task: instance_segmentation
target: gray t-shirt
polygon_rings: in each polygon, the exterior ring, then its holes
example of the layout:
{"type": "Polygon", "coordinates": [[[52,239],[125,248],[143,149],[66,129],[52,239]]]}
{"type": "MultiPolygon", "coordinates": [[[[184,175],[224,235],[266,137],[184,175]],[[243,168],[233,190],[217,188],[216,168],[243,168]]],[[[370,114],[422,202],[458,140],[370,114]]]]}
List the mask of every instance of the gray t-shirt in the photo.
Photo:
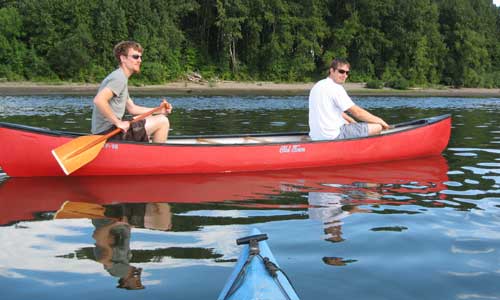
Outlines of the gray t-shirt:
{"type": "MultiPolygon", "coordinates": [[[[107,87],[113,92],[114,96],[109,102],[110,106],[116,117],[120,119],[124,116],[127,102],[129,98],[128,85],[128,79],[122,69],[118,68],[106,77],[102,82],[99,88],[98,92],[107,87]]],[[[94,104],[93,106],[92,119],[92,125],[91,132],[94,134],[107,130],[113,126],[113,125],[108,119],[104,117],[94,104]]]]}

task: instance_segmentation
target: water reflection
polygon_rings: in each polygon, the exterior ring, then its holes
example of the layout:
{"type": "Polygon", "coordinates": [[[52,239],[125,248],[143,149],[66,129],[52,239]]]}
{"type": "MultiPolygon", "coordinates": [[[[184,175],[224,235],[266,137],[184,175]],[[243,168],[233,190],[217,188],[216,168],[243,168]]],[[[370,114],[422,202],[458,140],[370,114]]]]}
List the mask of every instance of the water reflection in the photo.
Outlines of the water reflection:
{"type": "MultiPolygon", "coordinates": [[[[9,178],[0,185],[0,203],[6,208],[0,212],[0,224],[7,224],[21,220],[42,219],[51,219],[51,213],[59,209],[66,200],[104,205],[119,203],[224,203],[212,206],[225,210],[232,208],[283,209],[303,210],[309,208],[309,215],[336,215],[339,207],[372,204],[390,204],[399,205],[411,203],[423,206],[444,204],[435,202],[436,194],[445,189],[444,183],[448,181],[446,160],[440,156],[434,157],[385,163],[374,165],[351,166],[250,173],[228,174],[196,174],[153,176],[126,176],[43,178],[9,178]],[[309,195],[309,203],[302,197],[285,197],[296,194],[309,195]],[[324,207],[334,211],[328,213],[321,212],[324,207]],[[159,186],[163,192],[156,191],[159,186]]],[[[349,214],[347,210],[352,208],[343,209],[342,214],[349,214]]]]}
{"type": "Polygon", "coordinates": [[[165,203],[143,203],[108,205],[105,206],[92,203],[66,201],[54,216],[54,219],[65,219],[86,218],[91,219],[94,230],[92,236],[95,241],[95,246],[92,250],[91,254],[93,259],[102,264],[104,268],[111,276],[119,278],[117,287],[130,290],[144,289],[144,286],[141,281],[142,268],[138,268],[129,264],[133,257],[133,253],[130,248],[131,232],[132,227],[145,228],[155,230],[161,230],[165,231],[171,229],[171,220],[172,218],[169,204],[165,203]]]}
{"type": "Polygon", "coordinates": [[[130,242],[131,230],[130,225],[126,222],[109,219],[92,219],[92,223],[95,227],[93,235],[95,242],[94,254],[96,261],[100,262],[108,273],[113,276],[119,278],[117,287],[131,290],[142,289],[144,288],[141,281],[141,277],[142,269],[131,266],[129,262],[132,257],[130,246],[130,242]]]}
{"type": "MultiPolygon", "coordinates": [[[[454,198],[446,160],[441,156],[380,164],[258,173],[231,174],[121,177],[9,178],[0,185],[0,204],[5,208],[0,211],[0,235],[3,241],[12,241],[0,255],[1,275],[11,279],[29,275],[30,280],[47,280],[71,285],[70,280],[47,275],[47,271],[80,274],[102,274],[94,280],[102,280],[104,285],[128,287],[146,287],[145,291],[164,283],[158,271],[171,269],[178,273],[198,265],[207,268],[214,266],[232,266],[238,250],[233,244],[234,239],[245,234],[243,225],[272,223],[276,226],[283,222],[302,222],[298,226],[308,226],[305,222],[318,225],[314,229],[322,242],[335,248],[317,253],[304,254],[327,266],[357,265],[369,259],[363,255],[342,251],[338,246],[351,243],[361,243],[361,239],[354,239],[348,230],[354,226],[350,220],[371,219],[365,226],[374,234],[403,232],[417,229],[407,224],[406,215],[423,215],[424,219],[434,215],[433,210],[443,208],[448,215],[462,211],[479,212],[475,202],[454,198]],[[389,216],[401,217],[391,224],[389,216]],[[387,222],[374,221],[376,215],[387,222]],[[163,192],[157,193],[160,186],[163,192]]],[[[476,237],[475,241],[460,239],[453,243],[451,250],[455,255],[490,254],[491,248],[478,247],[475,242],[482,237],[471,233],[453,231],[450,235],[476,237]]],[[[434,225],[434,230],[450,231],[444,223],[434,225]]],[[[309,230],[309,241],[314,237],[309,230]]]]}
{"type": "MultiPolygon", "coordinates": [[[[309,218],[322,222],[326,241],[337,243],[344,241],[342,234],[343,219],[350,215],[362,213],[398,214],[405,213],[414,214],[421,213],[416,210],[408,211],[396,207],[408,205],[417,205],[421,207],[443,207],[445,198],[441,192],[446,188],[444,184],[447,180],[447,163],[441,156],[413,161],[404,161],[386,164],[384,167],[372,165],[363,166],[357,170],[359,174],[355,177],[352,175],[341,180],[337,177],[331,181],[321,181],[321,189],[308,192],[309,218]],[[385,209],[379,209],[383,205],[385,209]]],[[[328,264],[335,265],[345,265],[346,261],[338,258],[324,257],[323,261],[328,264]]],[[[407,228],[400,226],[371,228],[375,231],[402,231],[407,228]]],[[[340,174],[348,170],[339,170],[340,174]]]]}
{"type": "MultiPolygon", "coordinates": [[[[232,240],[243,233],[230,228],[235,225],[306,219],[322,224],[325,241],[336,243],[344,241],[343,232],[343,220],[351,215],[360,213],[393,214],[421,213],[416,209],[409,211],[397,208],[416,204],[419,208],[453,206],[441,192],[446,189],[448,167],[445,158],[438,156],[372,165],[235,174],[145,176],[120,177],[10,178],[0,185],[0,204],[5,208],[0,213],[0,224],[32,227],[27,221],[49,222],[45,235],[68,230],[72,232],[86,232],[94,238],[94,247],[80,245],[74,249],[66,244],[57,246],[66,249],[63,254],[59,253],[55,257],[87,259],[100,262],[108,274],[120,278],[119,286],[127,288],[142,288],[141,270],[151,268],[149,264],[181,259],[209,260],[213,263],[233,262],[235,249],[230,246],[232,240]],[[167,241],[172,235],[165,236],[162,232],[192,233],[179,240],[167,241]],[[140,241],[138,248],[130,250],[130,244],[139,230],[140,241]],[[159,185],[164,192],[157,193],[159,185]],[[130,262],[142,264],[137,267],[130,262]]],[[[343,265],[357,261],[334,257],[323,257],[324,263],[332,265],[343,265]]],[[[401,226],[373,227],[372,231],[385,231],[404,230],[401,226]]],[[[32,244],[30,248],[40,247],[32,244]]]]}

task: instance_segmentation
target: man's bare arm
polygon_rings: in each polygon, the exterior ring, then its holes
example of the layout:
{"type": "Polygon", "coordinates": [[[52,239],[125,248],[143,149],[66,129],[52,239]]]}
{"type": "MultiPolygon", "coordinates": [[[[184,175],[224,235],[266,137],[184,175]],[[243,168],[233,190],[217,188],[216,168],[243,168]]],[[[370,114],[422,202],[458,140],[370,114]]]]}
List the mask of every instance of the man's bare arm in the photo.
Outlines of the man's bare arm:
{"type": "Polygon", "coordinates": [[[355,120],[346,113],[344,112],[343,111],[342,116],[346,121],[349,124],[353,123],[357,123],[357,121],[355,120]]]}
{"type": "Polygon", "coordinates": [[[382,119],[372,114],[366,110],[356,105],[355,105],[348,109],[349,113],[353,115],[356,119],[369,123],[380,124],[383,128],[384,129],[388,129],[391,127],[382,119]]]}
{"type": "Polygon", "coordinates": [[[109,104],[109,102],[115,94],[107,87],[103,89],[94,97],[93,102],[102,115],[106,118],[118,128],[122,129],[123,131],[127,131],[129,127],[129,122],[122,121],[114,114],[109,104]]]}

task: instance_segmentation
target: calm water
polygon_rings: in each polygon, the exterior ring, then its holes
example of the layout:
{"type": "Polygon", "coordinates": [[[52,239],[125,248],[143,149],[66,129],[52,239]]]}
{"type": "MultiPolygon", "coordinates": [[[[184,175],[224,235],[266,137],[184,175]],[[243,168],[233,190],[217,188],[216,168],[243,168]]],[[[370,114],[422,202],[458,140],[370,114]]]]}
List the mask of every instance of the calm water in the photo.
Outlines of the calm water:
{"type": "MultiPolygon", "coordinates": [[[[247,234],[255,226],[270,236],[269,245],[303,299],[500,299],[500,99],[420,98],[382,98],[366,97],[355,100],[391,123],[446,113],[453,113],[453,129],[449,148],[439,157],[373,165],[247,174],[82,178],[48,179],[16,179],[0,175],[0,240],[3,246],[0,252],[0,294],[2,299],[159,299],[216,299],[240,251],[233,240],[247,234]],[[119,276],[130,267],[142,268],[141,280],[146,289],[132,291],[116,288],[119,276]],[[122,260],[114,265],[106,261],[106,248],[122,260]],[[108,248],[110,241],[105,230],[110,229],[116,239],[114,248],[108,248]],[[131,250],[132,257],[124,255],[128,245],[131,250]],[[66,205],[55,215],[65,201],[66,205]]],[[[168,98],[174,106],[171,135],[301,131],[307,131],[307,102],[305,97],[231,97],[168,98]]],[[[0,97],[0,121],[87,133],[90,123],[90,97],[0,97]]],[[[140,98],[135,101],[152,107],[159,103],[157,98],[140,98]]]]}

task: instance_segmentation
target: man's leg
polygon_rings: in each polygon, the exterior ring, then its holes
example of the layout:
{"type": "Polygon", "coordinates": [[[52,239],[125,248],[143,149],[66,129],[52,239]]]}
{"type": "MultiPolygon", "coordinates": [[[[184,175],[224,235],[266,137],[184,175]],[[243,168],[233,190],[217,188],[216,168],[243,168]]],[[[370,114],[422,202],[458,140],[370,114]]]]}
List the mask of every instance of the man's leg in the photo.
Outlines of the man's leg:
{"type": "Polygon", "coordinates": [[[349,123],[351,124],[346,124],[341,127],[339,136],[335,139],[343,139],[356,138],[365,137],[369,135],[369,127],[367,123],[349,123]]]}
{"type": "Polygon", "coordinates": [[[368,123],[368,133],[371,137],[371,135],[376,135],[380,134],[383,128],[382,127],[380,124],[370,123],[368,123]]]}
{"type": "MultiPolygon", "coordinates": [[[[139,142],[149,142],[149,137],[145,129],[145,124],[146,120],[143,119],[137,122],[131,124],[127,132],[125,133],[121,132],[107,139],[109,140],[123,140],[139,142]]],[[[104,135],[114,130],[118,127],[114,126],[110,128],[102,132],[98,133],[100,135],[104,135]]]]}
{"type": "Polygon", "coordinates": [[[167,117],[163,115],[157,115],[146,118],[146,122],[145,127],[148,136],[152,136],[152,141],[155,143],[163,143],[167,140],[168,136],[169,128],[169,121],[167,117]]]}

